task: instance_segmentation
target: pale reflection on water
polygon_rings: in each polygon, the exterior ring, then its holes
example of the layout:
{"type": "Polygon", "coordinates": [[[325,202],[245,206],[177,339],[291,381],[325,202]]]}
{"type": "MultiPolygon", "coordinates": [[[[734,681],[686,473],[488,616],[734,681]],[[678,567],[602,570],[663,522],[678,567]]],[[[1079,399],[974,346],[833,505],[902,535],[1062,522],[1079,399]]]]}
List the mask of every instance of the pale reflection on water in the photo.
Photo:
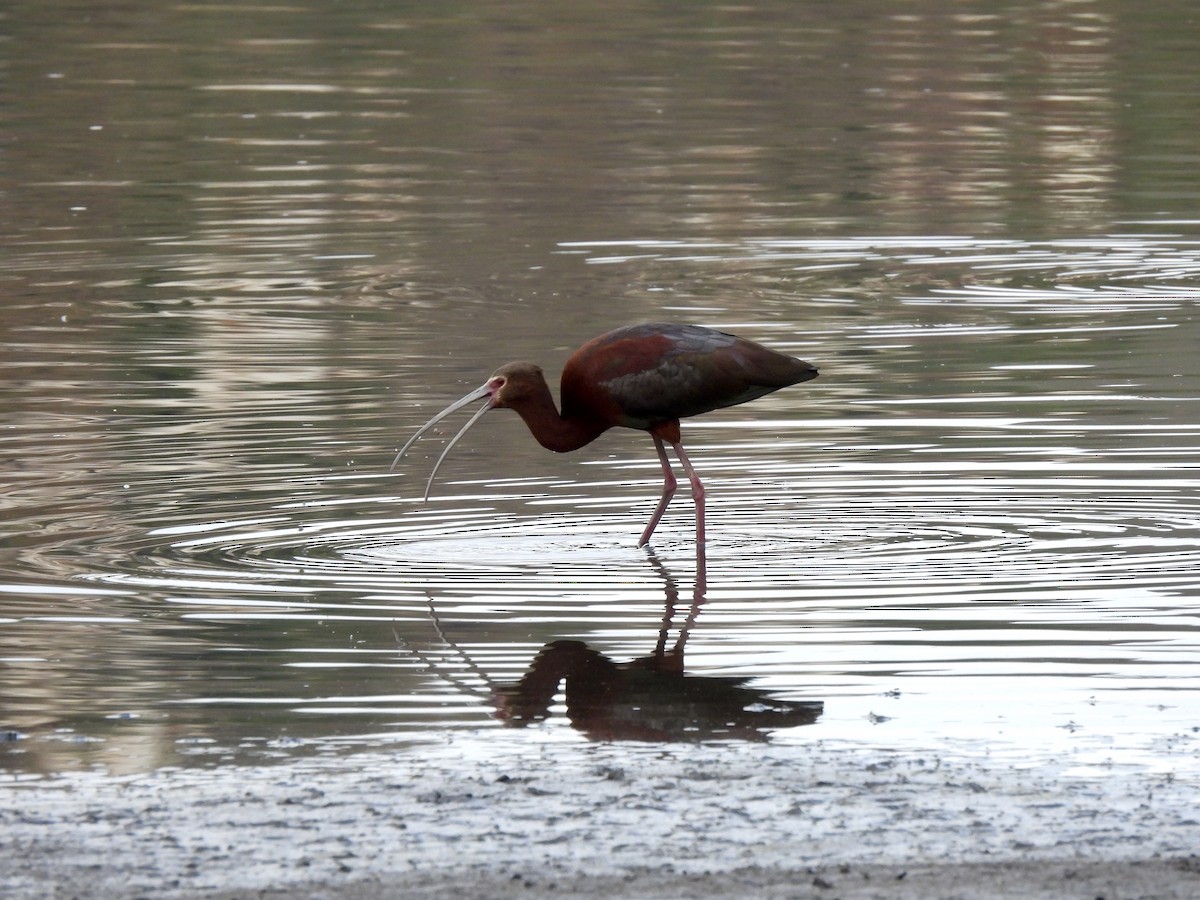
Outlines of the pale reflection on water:
{"type": "Polygon", "coordinates": [[[86,22],[28,5],[16,16],[3,99],[13,115],[0,224],[5,241],[0,580],[0,766],[33,770],[99,765],[126,772],[181,761],[208,764],[448,740],[481,743],[518,718],[527,740],[668,739],[885,742],[893,747],[1181,770],[1197,738],[1200,388],[1195,361],[1200,254],[1195,215],[1194,47],[1172,2],[1136,12],[1098,1],[997,11],[930,3],[896,14],[861,3],[631,10],[619,17],[588,4],[524,4],[423,16],[367,4],[160,8],[141,18],[96,5],[86,22]],[[439,495],[419,503],[437,437],[388,476],[390,457],[417,425],[509,358],[531,358],[553,375],[575,345],[620,323],[680,319],[733,330],[818,364],[821,379],[687,424],[684,437],[711,494],[706,586],[698,593],[689,499],[681,494],[658,531],[654,557],[632,546],[658,494],[658,466],[646,435],[617,432],[566,458],[540,451],[514,417],[489,416],[448,461],[439,495]],[[566,660],[593,673],[546,699],[544,678],[566,660]],[[513,686],[540,684],[535,703],[513,686]]]}

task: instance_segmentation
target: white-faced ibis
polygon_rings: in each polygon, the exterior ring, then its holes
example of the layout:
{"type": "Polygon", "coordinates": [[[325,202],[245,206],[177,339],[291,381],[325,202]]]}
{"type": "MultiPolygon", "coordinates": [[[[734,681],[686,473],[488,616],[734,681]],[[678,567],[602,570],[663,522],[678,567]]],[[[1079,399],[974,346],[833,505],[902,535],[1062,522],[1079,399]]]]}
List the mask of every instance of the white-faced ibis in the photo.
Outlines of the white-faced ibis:
{"type": "Polygon", "coordinates": [[[818,371],[813,365],[741,338],[700,326],[656,323],[621,327],[583,344],[566,362],[561,377],[561,413],[555,404],[541,368],[527,361],[504,364],[483,385],[446,408],[419,429],[397,454],[393,467],[418,438],[446,416],[480,399],[487,401],[447,445],[435,465],[424,492],[427,499],[440,464],[468,429],[492,408],[515,409],[540,445],[557,452],[568,452],[587,445],[605,431],[618,426],[647,431],[653,438],[664,476],[662,495],[637,545],[647,544],[678,486],[663,442],[670,443],[690,480],[696,513],[696,540],[699,549],[704,544],[704,488],[681,444],[680,419],[751,401],[783,387],[816,378],[818,371]]]}

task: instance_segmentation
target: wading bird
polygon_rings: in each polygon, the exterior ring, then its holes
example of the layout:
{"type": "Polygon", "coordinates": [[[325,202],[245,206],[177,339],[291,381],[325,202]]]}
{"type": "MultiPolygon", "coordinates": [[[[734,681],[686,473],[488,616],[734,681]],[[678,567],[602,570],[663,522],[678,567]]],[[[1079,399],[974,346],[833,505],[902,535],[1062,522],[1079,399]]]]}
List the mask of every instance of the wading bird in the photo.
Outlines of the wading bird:
{"type": "Polygon", "coordinates": [[[567,452],[583,447],[609,429],[617,426],[647,431],[653,437],[664,478],[662,495],[637,545],[647,544],[678,486],[663,442],[671,444],[689,479],[695,504],[697,549],[701,552],[704,542],[704,488],[681,443],[680,419],[747,402],[787,386],[815,378],[819,372],[811,364],[779,353],[748,340],[700,326],[656,323],[621,327],[583,344],[566,362],[561,377],[561,413],[555,404],[541,368],[529,362],[513,362],[500,367],[483,385],[447,407],[420,428],[400,450],[391,466],[426,432],[445,417],[476,401],[487,401],[445,447],[431,474],[424,493],[427,500],[435,477],[446,456],[468,430],[490,409],[508,408],[518,412],[539,444],[555,452],[567,452]]]}

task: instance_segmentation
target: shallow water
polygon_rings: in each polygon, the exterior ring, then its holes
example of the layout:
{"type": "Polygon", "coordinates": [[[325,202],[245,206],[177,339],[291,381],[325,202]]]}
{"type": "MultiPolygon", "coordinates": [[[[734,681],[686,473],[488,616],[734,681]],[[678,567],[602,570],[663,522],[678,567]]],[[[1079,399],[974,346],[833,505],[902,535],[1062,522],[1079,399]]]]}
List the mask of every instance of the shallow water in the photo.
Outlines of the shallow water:
{"type": "Polygon", "coordinates": [[[16,116],[4,227],[3,549],[0,556],[0,766],[37,772],[96,765],[122,771],[457,741],[484,749],[499,729],[522,723],[529,741],[767,740],[799,749],[818,739],[1111,767],[1179,768],[1200,735],[1200,562],[1197,155],[1186,91],[1196,48],[1169,30],[1171,10],[1125,23],[1109,3],[1019,7],[1054,53],[1011,34],[1012,19],[924,10],[924,28],[899,15],[821,19],[768,3],[759,14],[704,3],[676,18],[641,8],[617,25],[578,4],[477,14],[469,3],[422,16],[355,6],[244,9],[235,28],[192,6],[66,21],[18,10],[5,104],[16,116]],[[582,340],[625,321],[683,319],[735,331],[816,363],[820,379],[686,424],[683,438],[710,491],[706,582],[698,591],[689,497],[678,495],[649,552],[633,546],[658,494],[658,466],[646,435],[618,431],[567,457],[540,451],[514,415],[488,415],[451,455],[427,504],[420,494],[446,433],[427,437],[389,474],[394,450],[424,421],[510,358],[534,358],[552,374],[582,340]],[[558,664],[579,668],[579,696],[533,689],[558,664]]]}

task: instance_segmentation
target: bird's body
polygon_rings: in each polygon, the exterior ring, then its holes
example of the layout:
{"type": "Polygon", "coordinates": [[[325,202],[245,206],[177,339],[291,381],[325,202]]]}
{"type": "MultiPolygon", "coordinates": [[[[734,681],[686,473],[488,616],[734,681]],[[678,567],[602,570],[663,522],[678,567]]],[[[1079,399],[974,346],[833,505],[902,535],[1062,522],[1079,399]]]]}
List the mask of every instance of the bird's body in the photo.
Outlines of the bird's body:
{"type": "Polygon", "coordinates": [[[809,364],[732,335],[694,325],[650,324],[629,326],[604,334],[583,345],[566,363],[562,376],[563,418],[579,418],[648,431],[666,423],[754,400],[774,390],[815,377],[818,371],[809,364]]]}
{"type": "Polygon", "coordinates": [[[612,427],[626,427],[650,432],[664,470],[664,489],[658,505],[638,545],[647,543],[677,486],[663,445],[670,442],[690,479],[696,504],[698,544],[704,544],[703,487],[682,447],[679,419],[743,403],[781,388],[817,377],[814,366],[741,338],[700,326],[657,323],[622,327],[591,340],[576,351],[564,366],[561,382],[561,412],[555,405],[541,368],[523,361],[502,366],[483,386],[457,401],[421,428],[399,452],[397,459],[432,425],[471,402],[486,398],[487,402],[448,445],[429,480],[430,487],[442,460],[462,435],[490,408],[511,408],[520,415],[539,444],[558,453],[581,448],[612,427]]]}

